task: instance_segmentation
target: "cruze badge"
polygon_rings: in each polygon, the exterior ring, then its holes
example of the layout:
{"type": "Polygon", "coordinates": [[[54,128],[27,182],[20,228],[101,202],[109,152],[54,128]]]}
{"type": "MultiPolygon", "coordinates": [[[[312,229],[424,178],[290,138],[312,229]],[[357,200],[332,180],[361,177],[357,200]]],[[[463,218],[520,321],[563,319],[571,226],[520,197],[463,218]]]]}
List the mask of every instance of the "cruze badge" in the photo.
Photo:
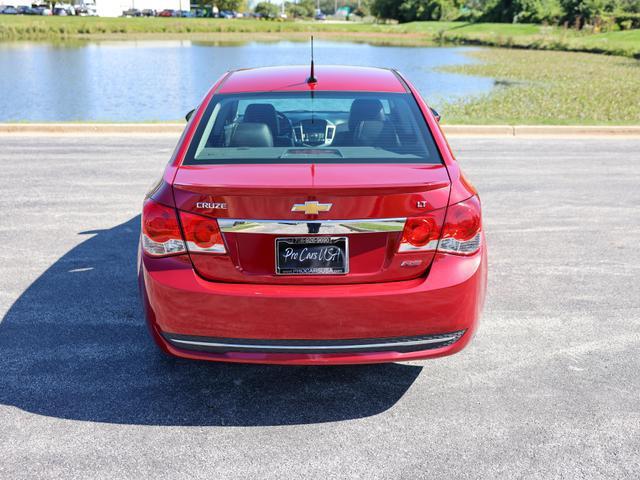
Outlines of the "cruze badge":
{"type": "Polygon", "coordinates": [[[196,204],[196,208],[207,209],[227,209],[227,205],[226,203],[218,202],[197,202],[196,204]]]}
{"type": "Polygon", "coordinates": [[[315,215],[321,212],[326,212],[330,210],[333,204],[329,203],[320,203],[316,201],[307,201],[303,204],[294,204],[291,210],[293,212],[303,212],[308,215],[315,215]]]}

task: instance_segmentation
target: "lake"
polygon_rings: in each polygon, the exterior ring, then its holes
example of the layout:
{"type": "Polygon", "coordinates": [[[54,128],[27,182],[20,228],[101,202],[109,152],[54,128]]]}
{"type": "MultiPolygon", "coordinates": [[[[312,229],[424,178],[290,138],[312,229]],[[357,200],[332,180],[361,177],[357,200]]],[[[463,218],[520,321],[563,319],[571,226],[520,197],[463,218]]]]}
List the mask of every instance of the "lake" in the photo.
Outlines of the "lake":
{"type": "MultiPolygon", "coordinates": [[[[172,121],[182,119],[185,113],[196,105],[219,76],[229,69],[271,65],[306,64],[309,58],[308,43],[287,41],[268,43],[249,42],[238,46],[177,40],[173,41],[126,41],[94,42],[72,46],[37,43],[0,43],[0,121],[112,121],[119,122],[172,121]]],[[[317,41],[315,45],[315,64],[345,64],[390,67],[398,69],[414,83],[430,104],[436,107],[444,102],[490,92],[494,85],[494,79],[438,72],[437,67],[476,62],[464,53],[473,49],[466,47],[404,47],[376,46],[358,43],[317,41]]]]}

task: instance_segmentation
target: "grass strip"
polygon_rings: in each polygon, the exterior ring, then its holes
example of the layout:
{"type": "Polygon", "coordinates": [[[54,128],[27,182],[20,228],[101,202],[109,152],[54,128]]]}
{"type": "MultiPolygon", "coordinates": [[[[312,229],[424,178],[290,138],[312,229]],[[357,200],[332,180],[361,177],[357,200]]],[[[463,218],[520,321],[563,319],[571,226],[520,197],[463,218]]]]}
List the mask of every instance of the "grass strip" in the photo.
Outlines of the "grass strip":
{"type": "Polygon", "coordinates": [[[513,50],[507,49],[485,49],[467,53],[480,61],[476,64],[442,67],[443,71],[496,78],[497,87],[491,94],[439,106],[444,122],[452,124],[560,125],[640,125],[640,62],[634,59],[579,53],[513,50]]]}

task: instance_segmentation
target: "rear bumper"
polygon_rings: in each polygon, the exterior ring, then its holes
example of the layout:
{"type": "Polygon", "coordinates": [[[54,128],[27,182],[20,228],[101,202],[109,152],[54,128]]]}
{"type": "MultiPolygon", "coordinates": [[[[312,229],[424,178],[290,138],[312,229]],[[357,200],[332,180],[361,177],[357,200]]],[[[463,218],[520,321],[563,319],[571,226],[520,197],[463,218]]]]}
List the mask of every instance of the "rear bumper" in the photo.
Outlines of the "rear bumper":
{"type": "Polygon", "coordinates": [[[141,254],[140,271],[140,284],[147,320],[155,341],[167,353],[184,358],[247,363],[306,364],[340,364],[389,362],[437,357],[456,353],[466,346],[474,334],[484,300],[486,284],[486,252],[484,242],[481,251],[469,258],[437,254],[428,277],[408,281],[357,285],[270,285],[217,283],[204,280],[196,274],[187,256],[154,259],[141,254]]]}
{"type": "Polygon", "coordinates": [[[458,341],[465,332],[459,331],[437,335],[423,335],[410,337],[376,338],[336,340],[273,340],[251,339],[236,339],[182,335],[162,333],[162,337],[173,346],[203,352],[223,353],[234,352],[240,352],[266,354],[280,353],[289,354],[293,353],[314,354],[340,354],[382,352],[391,351],[402,353],[433,349],[448,346],[458,341]]]}

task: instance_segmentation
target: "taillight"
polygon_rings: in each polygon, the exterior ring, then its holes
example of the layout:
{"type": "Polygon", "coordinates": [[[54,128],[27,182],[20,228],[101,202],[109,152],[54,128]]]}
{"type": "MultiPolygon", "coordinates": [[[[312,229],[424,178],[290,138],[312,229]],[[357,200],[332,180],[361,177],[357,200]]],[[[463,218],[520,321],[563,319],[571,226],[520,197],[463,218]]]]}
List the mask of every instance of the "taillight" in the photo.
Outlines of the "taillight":
{"type": "Polygon", "coordinates": [[[449,253],[461,255],[470,255],[477,252],[480,248],[481,232],[481,211],[480,202],[477,195],[462,202],[449,206],[447,210],[445,223],[443,229],[442,235],[438,247],[439,252],[449,253]]]}
{"type": "Polygon", "coordinates": [[[214,219],[180,211],[180,218],[184,232],[188,250],[192,252],[221,253],[220,254],[226,253],[226,249],[224,243],[217,221],[214,219]]]}
{"type": "Polygon", "coordinates": [[[440,232],[440,227],[442,220],[442,211],[433,211],[430,215],[419,217],[408,218],[405,223],[402,239],[398,252],[428,251],[436,249],[440,232]]]}
{"type": "Polygon", "coordinates": [[[144,251],[151,256],[160,256],[173,255],[186,252],[185,244],[183,242],[177,217],[174,209],[157,203],[150,199],[144,203],[142,215],[142,246],[144,251]]]}

